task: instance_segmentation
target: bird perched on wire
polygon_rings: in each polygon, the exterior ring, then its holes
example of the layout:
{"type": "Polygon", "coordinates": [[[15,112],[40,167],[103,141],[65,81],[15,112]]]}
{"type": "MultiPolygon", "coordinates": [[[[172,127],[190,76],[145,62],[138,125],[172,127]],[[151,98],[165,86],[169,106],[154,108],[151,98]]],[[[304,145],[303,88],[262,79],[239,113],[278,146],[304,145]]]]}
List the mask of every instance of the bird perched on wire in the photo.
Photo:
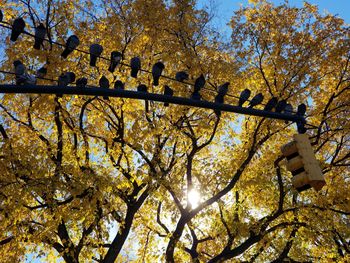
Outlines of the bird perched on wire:
{"type": "MultiPolygon", "coordinates": [[[[225,83],[218,87],[218,93],[215,98],[215,103],[220,103],[220,104],[224,103],[224,98],[228,91],[228,88],[230,83],[228,82],[225,83]]],[[[215,109],[214,112],[215,112],[217,116],[219,116],[221,115],[221,111],[215,109]]]]}
{"type": "Polygon", "coordinates": [[[90,45],[89,54],[90,52],[90,66],[96,66],[97,58],[101,55],[103,51],[103,47],[101,45],[97,44],[94,44],[90,45]]]}
{"type": "Polygon", "coordinates": [[[253,97],[249,104],[249,108],[252,108],[262,103],[262,102],[264,98],[262,94],[263,93],[259,93],[253,97]]]}
{"type": "MultiPolygon", "coordinates": [[[[72,72],[66,72],[61,74],[58,79],[58,86],[65,87],[67,87],[69,84],[74,82],[75,80],[75,74],[72,72]]],[[[57,94],[58,97],[62,97],[64,95],[62,94],[57,94]]]]}
{"type": "Polygon", "coordinates": [[[275,112],[279,113],[283,112],[287,104],[286,100],[282,99],[284,100],[279,101],[276,106],[275,108],[275,112]]]}
{"type": "Polygon", "coordinates": [[[197,93],[204,87],[205,83],[206,82],[203,74],[201,74],[200,77],[199,77],[195,80],[194,89],[194,94],[195,92],[197,93]]]}
{"type": "MultiPolygon", "coordinates": [[[[172,89],[167,85],[165,85],[164,88],[164,95],[171,96],[173,96],[173,92],[174,93],[172,89]]],[[[168,102],[164,102],[164,106],[167,107],[169,106],[169,103],[168,102]]]]}
{"type": "Polygon", "coordinates": [[[36,77],[32,75],[28,74],[25,65],[19,60],[17,60],[13,62],[13,64],[15,68],[15,73],[16,85],[26,84],[31,85],[35,85],[36,83],[36,77]]]}
{"type": "Polygon", "coordinates": [[[206,82],[203,74],[201,74],[200,77],[198,77],[195,81],[194,86],[194,90],[190,98],[194,100],[199,100],[201,99],[200,90],[204,87],[205,83],[206,82]]]}
{"type": "Polygon", "coordinates": [[[122,55],[121,53],[117,51],[113,51],[112,53],[111,51],[110,64],[108,70],[109,71],[112,73],[116,70],[115,69],[118,65],[122,59],[122,55]]]}
{"type": "Polygon", "coordinates": [[[18,39],[19,35],[24,32],[25,24],[26,26],[24,19],[20,17],[21,18],[16,18],[13,23],[12,28],[10,40],[14,42],[18,39]]]}
{"type": "Polygon", "coordinates": [[[278,101],[277,97],[272,97],[267,103],[264,108],[265,111],[272,111],[273,108],[275,108],[278,102],[278,101]]]}
{"type": "Polygon", "coordinates": [[[41,23],[35,28],[35,36],[34,49],[40,50],[40,48],[44,41],[46,34],[46,30],[45,26],[41,23]]]}
{"type": "Polygon", "coordinates": [[[139,57],[133,57],[130,62],[131,70],[131,77],[136,78],[138,73],[141,68],[141,61],[139,57]]]}
{"type": "Polygon", "coordinates": [[[88,81],[87,78],[83,77],[76,80],[76,86],[79,88],[85,88],[87,84],[88,81]]]}
{"type": "Polygon", "coordinates": [[[242,106],[244,103],[245,102],[248,100],[251,94],[251,91],[248,89],[244,89],[241,93],[239,99],[238,106],[242,107],[242,106]]]}
{"type": "Polygon", "coordinates": [[[188,73],[187,73],[184,71],[180,71],[176,73],[175,78],[177,81],[182,82],[185,80],[188,80],[189,76],[188,73]]]}
{"type": "Polygon", "coordinates": [[[153,84],[154,86],[158,86],[159,84],[159,79],[165,67],[163,63],[162,62],[158,62],[154,64],[152,68],[153,84]]]}
{"type": "Polygon", "coordinates": [[[218,93],[216,97],[215,98],[215,102],[218,103],[224,103],[224,96],[227,94],[229,85],[231,83],[227,82],[218,87],[218,93]]]}
{"type": "Polygon", "coordinates": [[[306,112],[306,105],[303,103],[299,105],[297,109],[297,113],[295,113],[299,116],[304,116],[306,112]]]}
{"type": "Polygon", "coordinates": [[[47,72],[47,68],[43,66],[44,67],[39,68],[36,72],[36,77],[39,78],[44,78],[46,76],[47,72]]]}
{"type": "MultiPolygon", "coordinates": [[[[293,108],[291,104],[287,103],[284,109],[284,113],[287,115],[292,115],[293,113],[293,108]]],[[[285,121],[286,125],[288,122],[289,121],[285,121]]]]}
{"type": "Polygon", "coordinates": [[[67,73],[63,73],[59,76],[58,81],[58,86],[66,87],[67,86],[71,83],[73,83],[75,80],[75,73],[71,72],[65,72],[67,73]]]}
{"type": "Polygon", "coordinates": [[[124,84],[121,80],[117,80],[114,84],[114,89],[117,89],[124,90],[124,84]]]}
{"type": "MultiPolygon", "coordinates": [[[[145,93],[149,92],[147,90],[147,86],[143,84],[141,84],[137,87],[137,91],[139,92],[143,92],[145,93]]],[[[148,100],[145,100],[145,111],[148,112],[149,110],[149,105],[148,100]]]]}
{"type": "MultiPolygon", "coordinates": [[[[99,84],[100,88],[109,89],[110,85],[110,83],[108,79],[103,75],[99,80],[99,84]]],[[[110,98],[107,96],[103,96],[103,99],[107,100],[110,98]]]]}
{"type": "Polygon", "coordinates": [[[70,35],[66,42],[65,48],[61,54],[61,55],[63,58],[67,58],[69,54],[71,54],[77,47],[80,43],[79,38],[75,35],[70,35]]]}

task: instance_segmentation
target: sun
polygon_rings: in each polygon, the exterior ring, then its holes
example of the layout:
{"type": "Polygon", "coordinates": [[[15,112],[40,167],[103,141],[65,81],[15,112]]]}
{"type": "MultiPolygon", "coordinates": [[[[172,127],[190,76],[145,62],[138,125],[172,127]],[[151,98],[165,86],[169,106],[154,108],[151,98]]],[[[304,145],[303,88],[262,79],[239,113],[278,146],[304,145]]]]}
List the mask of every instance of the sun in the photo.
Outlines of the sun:
{"type": "Polygon", "coordinates": [[[188,201],[191,205],[192,209],[194,209],[199,205],[200,199],[200,193],[195,189],[191,189],[188,193],[188,201]]]}

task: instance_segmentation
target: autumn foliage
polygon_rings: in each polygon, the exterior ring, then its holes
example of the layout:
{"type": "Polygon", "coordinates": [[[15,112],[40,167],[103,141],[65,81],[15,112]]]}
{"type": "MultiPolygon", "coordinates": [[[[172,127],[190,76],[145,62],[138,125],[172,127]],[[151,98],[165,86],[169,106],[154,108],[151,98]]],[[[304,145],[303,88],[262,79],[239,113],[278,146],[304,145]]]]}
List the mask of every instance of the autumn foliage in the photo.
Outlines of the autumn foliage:
{"type": "MultiPolygon", "coordinates": [[[[308,104],[306,127],[327,182],[321,191],[310,190],[298,193],[291,184],[291,175],[286,169],[279,147],[291,140],[296,128],[294,123],[222,112],[220,117],[211,110],[150,102],[149,111],[145,112],[144,102],[129,99],[75,96],[0,94],[0,262],[24,262],[26,257],[40,257],[46,262],[210,262],[281,262],[288,259],[294,262],[349,262],[350,242],[350,132],[350,53],[349,28],[340,17],[319,13],[316,6],[305,3],[303,8],[291,8],[288,3],[278,6],[263,1],[243,7],[234,13],[231,21],[232,35],[229,44],[210,25],[211,11],[195,9],[195,1],[179,0],[168,1],[154,0],[61,1],[55,0],[0,1],[5,21],[10,23],[20,15],[24,17],[29,32],[42,21],[48,29],[48,38],[63,44],[73,32],[80,38],[80,49],[88,51],[90,44],[97,43],[104,47],[103,56],[108,57],[113,50],[120,51],[126,64],[135,56],[140,56],[143,69],[151,70],[153,64],[161,60],[165,64],[164,75],[171,76],[182,69],[188,72],[192,81],[202,73],[208,82],[201,94],[203,99],[213,101],[219,85],[229,81],[229,96],[225,97],[225,103],[237,105],[236,96],[247,87],[254,93],[262,92],[266,100],[274,96],[285,99],[295,107],[301,103],[308,104]],[[194,207],[187,196],[193,189],[200,193],[200,203],[194,207]]],[[[62,72],[73,71],[79,77],[87,77],[90,85],[97,85],[102,74],[112,83],[119,79],[126,83],[125,89],[134,89],[141,83],[146,84],[151,92],[162,93],[165,83],[174,89],[174,95],[189,97],[193,87],[162,78],[158,87],[152,86],[152,75],[142,72],[137,79],[130,77],[130,68],[120,65],[113,74],[108,71],[109,62],[98,58],[97,67],[90,67],[88,54],[74,51],[67,59],[61,58],[62,47],[46,41],[40,51],[33,48],[34,39],[22,34],[16,42],[11,42],[9,29],[0,28],[0,70],[13,71],[13,61],[20,59],[32,73],[45,64],[48,69],[48,78],[57,79],[62,72]]],[[[0,75],[0,83],[14,83],[12,75],[0,75]]],[[[38,84],[53,84],[49,81],[38,80],[38,84]]]]}

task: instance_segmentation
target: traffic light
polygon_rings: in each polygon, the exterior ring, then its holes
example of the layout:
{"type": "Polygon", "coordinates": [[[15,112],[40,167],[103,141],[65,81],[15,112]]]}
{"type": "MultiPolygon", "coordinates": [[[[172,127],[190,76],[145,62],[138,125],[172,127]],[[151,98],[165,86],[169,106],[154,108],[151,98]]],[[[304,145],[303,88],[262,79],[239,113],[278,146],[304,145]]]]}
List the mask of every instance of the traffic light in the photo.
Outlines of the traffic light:
{"type": "Polygon", "coordinates": [[[281,147],[281,151],[287,160],[287,169],[291,172],[293,176],[292,181],[293,186],[300,192],[304,191],[312,187],[318,192],[325,184],[324,177],[318,161],[315,157],[311,144],[307,135],[305,134],[294,134],[294,140],[287,144],[281,147]]]}

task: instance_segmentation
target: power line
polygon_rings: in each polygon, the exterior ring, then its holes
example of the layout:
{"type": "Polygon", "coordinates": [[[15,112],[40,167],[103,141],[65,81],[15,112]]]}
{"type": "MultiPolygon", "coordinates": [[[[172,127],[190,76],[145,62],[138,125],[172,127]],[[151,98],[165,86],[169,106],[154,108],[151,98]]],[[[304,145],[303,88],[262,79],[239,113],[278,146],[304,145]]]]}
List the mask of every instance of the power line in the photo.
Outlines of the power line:
{"type": "MultiPolygon", "coordinates": [[[[160,77],[176,82],[187,85],[194,86],[194,84],[186,81],[179,81],[172,77],[165,75],[161,75],[160,77]]],[[[51,40],[44,38],[43,40],[50,43],[64,48],[66,45],[53,40],[51,40]]],[[[7,25],[2,25],[0,22],[0,26],[5,28],[8,29],[12,30],[12,28],[11,24],[5,21],[1,22],[7,25]]],[[[73,50],[89,55],[90,55],[90,52],[77,48],[73,50]]],[[[31,37],[35,37],[35,35],[29,32],[25,31],[22,32],[22,33],[31,37]]],[[[202,89],[213,93],[217,93],[217,91],[204,87],[202,89]]],[[[140,71],[143,72],[150,74],[153,73],[149,70],[143,69],[141,67],[140,71]]],[[[234,98],[239,99],[239,96],[236,96],[232,94],[226,94],[226,96],[234,98]]],[[[99,56],[100,59],[111,62],[109,58],[101,56],[99,56]]],[[[123,62],[118,63],[123,66],[125,66],[130,68],[132,67],[128,64],[123,62]]]]}
{"type": "MultiPolygon", "coordinates": [[[[161,75],[160,77],[176,82],[187,85],[194,86],[194,83],[192,83],[185,81],[179,81],[172,77],[165,75],[161,75]]],[[[66,44],[62,44],[56,41],[47,39],[46,38],[42,38],[42,40],[61,47],[66,47],[66,44]]],[[[11,24],[3,20],[0,24],[1,27],[12,30],[12,28],[11,24]]],[[[75,48],[76,51],[85,54],[90,55],[90,52],[81,49],[75,48]]],[[[212,93],[218,94],[218,92],[214,90],[204,87],[201,89],[208,91],[212,93]]],[[[22,33],[31,37],[35,38],[35,35],[31,33],[24,30],[22,33]]],[[[237,99],[241,97],[228,93],[225,96],[237,99]]],[[[98,56],[100,59],[111,62],[111,59],[102,56],[98,56]]],[[[142,72],[145,72],[149,74],[153,73],[149,70],[144,69],[140,68],[139,70],[142,72]]],[[[131,68],[131,65],[125,63],[121,61],[122,62],[119,62],[120,65],[125,66],[131,68]]],[[[59,80],[44,78],[37,78],[40,79],[52,81],[58,82],[57,81],[59,80]]],[[[264,106],[267,104],[261,103],[259,104],[264,106]]],[[[246,101],[251,102],[251,99],[247,99],[246,101]]],[[[294,111],[290,112],[293,113],[297,113],[294,111]]],[[[4,73],[6,72],[1,72],[4,73]]]]}

